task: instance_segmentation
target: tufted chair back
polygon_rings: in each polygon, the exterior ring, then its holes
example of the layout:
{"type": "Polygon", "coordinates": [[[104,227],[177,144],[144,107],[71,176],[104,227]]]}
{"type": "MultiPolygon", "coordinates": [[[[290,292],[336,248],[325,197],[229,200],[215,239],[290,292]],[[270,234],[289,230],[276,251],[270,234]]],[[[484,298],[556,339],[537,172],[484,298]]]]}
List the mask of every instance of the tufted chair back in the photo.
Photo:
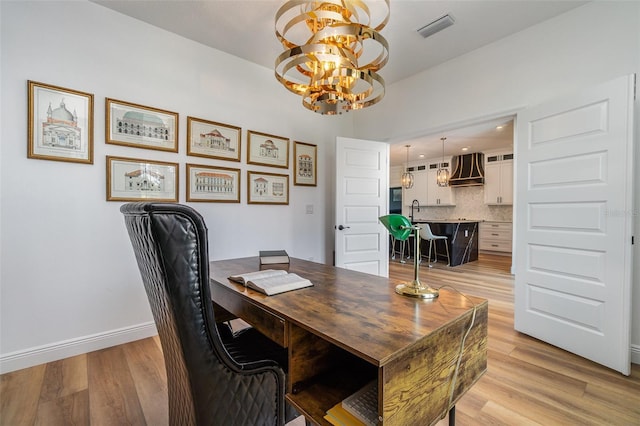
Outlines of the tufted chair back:
{"type": "MultiPolygon", "coordinates": [[[[240,363],[228,353],[236,353],[239,349],[226,347],[215,321],[209,285],[208,232],[203,219],[195,210],[182,204],[146,203],[125,203],[121,208],[162,345],[168,382],[169,425],[284,425],[284,398],[285,372],[274,360],[262,360],[259,353],[243,358],[255,360],[240,363]]],[[[257,351],[260,345],[244,345],[257,351]]]]}

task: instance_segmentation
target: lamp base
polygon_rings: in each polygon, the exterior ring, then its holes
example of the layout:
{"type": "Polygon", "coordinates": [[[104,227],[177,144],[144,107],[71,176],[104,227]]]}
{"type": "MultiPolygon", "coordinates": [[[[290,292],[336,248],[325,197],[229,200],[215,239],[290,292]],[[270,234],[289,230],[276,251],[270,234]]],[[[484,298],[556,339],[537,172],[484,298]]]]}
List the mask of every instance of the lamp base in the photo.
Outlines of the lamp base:
{"type": "Polygon", "coordinates": [[[426,299],[433,299],[439,297],[439,291],[428,286],[423,286],[419,281],[415,280],[413,282],[399,285],[395,288],[396,293],[405,296],[426,299]]]}

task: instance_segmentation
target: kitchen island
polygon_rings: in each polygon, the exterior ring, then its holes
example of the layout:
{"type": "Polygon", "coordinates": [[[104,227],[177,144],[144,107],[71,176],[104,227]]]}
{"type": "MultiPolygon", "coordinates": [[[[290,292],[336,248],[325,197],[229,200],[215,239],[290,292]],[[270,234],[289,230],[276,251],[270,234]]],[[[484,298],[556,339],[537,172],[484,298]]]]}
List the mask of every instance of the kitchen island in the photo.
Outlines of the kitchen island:
{"type": "MultiPolygon", "coordinates": [[[[412,222],[419,225],[425,223],[429,223],[433,235],[447,236],[447,242],[451,261],[449,266],[457,266],[478,259],[478,225],[479,221],[460,219],[442,220],[426,220],[416,219],[412,222]]],[[[436,240],[435,243],[438,260],[442,261],[446,264],[446,250],[444,246],[445,240],[436,240]]],[[[428,241],[421,240],[420,250],[422,255],[428,255],[428,241]]]]}

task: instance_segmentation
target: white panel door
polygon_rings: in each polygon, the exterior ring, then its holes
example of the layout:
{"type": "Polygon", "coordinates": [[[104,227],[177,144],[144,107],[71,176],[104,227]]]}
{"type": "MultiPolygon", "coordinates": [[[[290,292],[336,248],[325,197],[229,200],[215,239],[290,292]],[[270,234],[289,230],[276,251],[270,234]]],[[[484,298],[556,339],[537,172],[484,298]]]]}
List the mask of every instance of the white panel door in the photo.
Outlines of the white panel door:
{"type": "Polygon", "coordinates": [[[377,218],[388,213],[389,147],[386,143],[338,137],[336,144],[336,189],[335,244],[335,266],[388,277],[388,251],[389,237],[386,229],[377,218]]]}
{"type": "Polygon", "coordinates": [[[632,245],[632,223],[633,165],[633,77],[624,77],[524,111],[517,116],[516,195],[516,257],[515,326],[517,330],[577,354],[628,375],[630,371],[630,344],[632,245]]]}

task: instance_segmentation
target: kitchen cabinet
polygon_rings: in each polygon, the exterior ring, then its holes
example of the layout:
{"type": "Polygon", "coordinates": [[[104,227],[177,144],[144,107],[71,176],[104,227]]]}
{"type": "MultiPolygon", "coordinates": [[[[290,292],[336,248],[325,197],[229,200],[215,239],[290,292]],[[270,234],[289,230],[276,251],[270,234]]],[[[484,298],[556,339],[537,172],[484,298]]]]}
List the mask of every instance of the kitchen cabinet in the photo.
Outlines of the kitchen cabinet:
{"type": "Polygon", "coordinates": [[[411,206],[413,200],[418,200],[420,206],[427,206],[427,181],[428,177],[427,175],[427,171],[423,165],[421,170],[415,170],[411,172],[414,176],[414,184],[412,188],[407,189],[403,187],[403,205],[407,206],[411,206]]]}
{"type": "Polygon", "coordinates": [[[512,253],[512,228],[513,226],[511,222],[499,222],[487,221],[485,222],[480,222],[479,229],[479,240],[478,242],[480,250],[502,253],[508,255],[512,253]]]}
{"type": "Polygon", "coordinates": [[[437,185],[437,171],[440,166],[447,169],[451,174],[450,163],[444,162],[446,163],[432,163],[428,165],[427,178],[427,195],[426,206],[455,206],[455,201],[454,192],[450,186],[442,187],[437,185]]]}
{"type": "Polygon", "coordinates": [[[513,154],[507,154],[485,155],[485,177],[484,194],[485,204],[496,205],[513,205],[513,154]]]}

